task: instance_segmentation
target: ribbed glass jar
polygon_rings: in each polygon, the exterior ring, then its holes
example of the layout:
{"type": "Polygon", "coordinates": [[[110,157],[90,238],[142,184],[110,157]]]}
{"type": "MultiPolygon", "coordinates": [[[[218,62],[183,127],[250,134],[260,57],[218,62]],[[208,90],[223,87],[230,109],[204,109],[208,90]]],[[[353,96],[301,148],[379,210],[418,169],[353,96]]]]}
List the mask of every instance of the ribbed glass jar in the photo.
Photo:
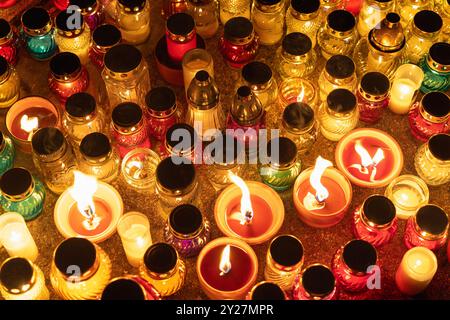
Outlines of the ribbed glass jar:
{"type": "Polygon", "coordinates": [[[287,34],[294,32],[299,32],[307,35],[311,39],[313,49],[316,45],[316,36],[319,28],[321,24],[320,5],[320,0],[292,0],[289,8],[286,14],[286,20],[287,34]]]}
{"type": "Polygon", "coordinates": [[[197,133],[195,131],[193,127],[185,123],[178,123],[173,125],[167,130],[164,141],[160,144],[159,152],[162,159],[167,157],[174,156],[182,157],[187,159],[191,162],[197,164],[202,163],[202,152],[201,143],[198,139],[197,133]],[[197,154],[199,159],[196,159],[200,162],[194,162],[197,154]],[[198,151],[196,153],[196,146],[198,151]]]}
{"type": "Polygon", "coordinates": [[[11,65],[15,66],[18,60],[19,45],[19,41],[18,36],[16,30],[7,20],[0,18],[0,56],[4,57],[11,65]]]}
{"type": "Polygon", "coordinates": [[[155,185],[155,176],[156,168],[160,161],[160,157],[153,150],[146,148],[135,148],[124,157],[121,164],[121,172],[125,180],[130,186],[139,191],[147,192],[154,189],[155,185]]]}
{"type": "Polygon", "coordinates": [[[249,87],[253,93],[258,99],[266,111],[268,110],[276,103],[278,94],[278,88],[276,80],[270,67],[266,64],[257,60],[252,62],[248,63],[242,68],[241,75],[242,78],[241,83],[242,84],[249,87]]]}
{"type": "Polygon", "coordinates": [[[320,12],[322,21],[324,22],[329,14],[334,11],[337,10],[344,9],[344,0],[320,0],[321,3],[320,8],[320,12]]]}
{"type": "Polygon", "coordinates": [[[421,86],[421,92],[426,93],[432,91],[437,91],[446,92],[450,87],[450,43],[439,42],[432,45],[427,55],[423,57],[419,64],[424,72],[424,79],[421,86]]]}
{"type": "Polygon", "coordinates": [[[0,56],[0,109],[9,107],[13,104],[19,99],[20,91],[20,79],[18,74],[12,65],[10,65],[4,57],[0,56]]]}
{"type": "Polygon", "coordinates": [[[393,12],[394,8],[394,0],[368,0],[364,1],[363,5],[359,13],[357,27],[358,32],[361,37],[366,37],[371,30],[390,12],[393,12]]]}
{"type": "Polygon", "coordinates": [[[13,167],[14,163],[15,155],[15,148],[11,140],[8,136],[4,135],[0,130],[0,176],[5,172],[13,167]]]}
{"type": "Polygon", "coordinates": [[[194,18],[196,31],[202,38],[207,39],[213,37],[216,33],[219,27],[219,20],[216,12],[217,4],[215,0],[189,0],[187,6],[187,13],[191,15],[194,18]]]}
{"type": "Polygon", "coordinates": [[[220,15],[220,22],[224,25],[231,19],[237,17],[244,17],[250,19],[251,12],[250,11],[251,4],[251,0],[219,0],[220,15]]]}
{"type": "Polygon", "coordinates": [[[144,43],[148,39],[151,30],[150,17],[150,1],[146,0],[126,1],[128,0],[116,0],[116,13],[115,20],[117,21],[117,25],[121,32],[123,38],[125,42],[135,45],[144,43]]]}
{"type": "Polygon", "coordinates": [[[285,5],[283,0],[257,0],[253,3],[252,16],[252,22],[256,33],[259,37],[261,45],[273,45],[277,43],[282,39],[284,31],[285,13],[285,5]]]}
{"type": "MultiPolygon", "coordinates": [[[[434,1],[422,0],[394,0],[395,4],[394,3],[395,11],[401,16],[401,25],[405,28],[410,24],[414,17],[417,13],[423,10],[433,10],[434,5],[434,1]]],[[[430,23],[434,23],[433,22],[429,20],[430,23]]],[[[442,1],[438,0],[435,2],[442,1]]]]}
{"type": "Polygon", "coordinates": [[[338,298],[338,290],[335,277],[332,271],[327,266],[320,264],[312,264],[304,269],[297,277],[294,282],[293,291],[292,295],[294,300],[334,300],[338,298]]]}
{"type": "Polygon", "coordinates": [[[377,72],[368,72],[362,77],[358,87],[357,94],[356,94],[360,116],[360,120],[367,123],[373,123],[377,122],[381,119],[384,109],[386,109],[388,102],[388,98],[390,86],[390,81],[384,74],[377,72]]]}
{"type": "Polygon", "coordinates": [[[104,58],[107,51],[114,46],[118,44],[122,41],[121,31],[114,25],[110,24],[104,24],[97,27],[92,33],[92,40],[90,45],[89,56],[91,61],[99,70],[103,70],[104,64],[104,58]]]}

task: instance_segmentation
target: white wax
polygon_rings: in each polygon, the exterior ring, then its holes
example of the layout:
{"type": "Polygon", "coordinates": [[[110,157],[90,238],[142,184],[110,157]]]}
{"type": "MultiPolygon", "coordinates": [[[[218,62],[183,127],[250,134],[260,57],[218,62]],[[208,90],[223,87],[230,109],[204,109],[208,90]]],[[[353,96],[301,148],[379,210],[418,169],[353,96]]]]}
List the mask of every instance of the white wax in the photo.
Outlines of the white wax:
{"type": "Polygon", "coordinates": [[[28,229],[24,223],[18,222],[7,223],[3,228],[2,227],[0,241],[7,251],[10,256],[16,256],[25,258],[35,262],[38,254],[38,250],[36,245],[28,229]]]}
{"type": "Polygon", "coordinates": [[[415,91],[415,84],[412,80],[408,79],[395,79],[390,92],[389,107],[391,111],[397,114],[405,114],[409,112],[411,104],[412,104],[415,91]]]}
{"type": "Polygon", "coordinates": [[[132,224],[129,229],[125,231],[122,237],[122,242],[128,261],[132,266],[137,267],[139,266],[144,256],[145,252],[152,243],[151,235],[147,227],[141,224],[132,224]]]}
{"type": "Polygon", "coordinates": [[[183,73],[185,90],[186,94],[190,84],[192,80],[197,72],[203,70],[207,71],[209,75],[213,78],[214,78],[214,72],[213,63],[210,63],[207,61],[199,59],[195,59],[195,60],[190,61],[184,66],[183,67],[183,73]]]}

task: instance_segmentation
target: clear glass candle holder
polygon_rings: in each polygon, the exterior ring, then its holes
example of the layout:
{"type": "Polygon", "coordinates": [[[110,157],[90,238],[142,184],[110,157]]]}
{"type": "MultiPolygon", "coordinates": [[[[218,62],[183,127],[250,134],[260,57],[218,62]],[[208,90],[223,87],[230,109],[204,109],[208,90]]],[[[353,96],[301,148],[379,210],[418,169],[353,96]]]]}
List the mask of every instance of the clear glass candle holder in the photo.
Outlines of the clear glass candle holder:
{"type": "Polygon", "coordinates": [[[129,152],[122,161],[121,166],[121,172],[125,180],[131,187],[140,191],[147,191],[153,189],[155,185],[155,175],[156,169],[161,159],[153,150],[146,148],[136,148],[129,152]]]}
{"type": "Polygon", "coordinates": [[[277,101],[278,89],[277,82],[269,65],[260,61],[255,61],[248,63],[242,68],[241,77],[242,78],[240,82],[238,82],[238,86],[236,89],[242,85],[248,86],[256,97],[257,97],[266,111],[270,109],[277,101]]]}
{"type": "Polygon", "coordinates": [[[207,39],[213,37],[216,33],[219,27],[219,21],[216,10],[217,8],[217,2],[214,0],[190,0],[187,4],[187,12],[194,18],[197,34],[199,34],[202,38],[207,39]]]}
{"type": "Polygon", "coordinates": [[[286,21],[287,33],[300,32],[309,36],[312,42],[313,49],[316,45],[316,38],[317,32],[321,24],[320,4],[320,0],[292,0],[286,14],[286,21]]]}
{"type": "Polygon", "coordinates": [[[368,0],[364,1],[363,5],[359,13],[357,27],[358,32],[361,37],[367,36],[370,31],[385,17],[388,12],[392,12],[394,8],[394,0],[368,0]]]}
{"type": "Polygon", "coordinates": [[[284,110],[289,104],[297,102],[302,103],[306,103],[314,109],[317,107],[318,97],[318,93],[314,85],[311,81],[301,78],[286,78],[279,84],[278,93],[279,106],[281,110],[284,110]]]}
{"type": "Polygon", "coordinates": [[[391,111],[397,114],[404,114],[408,113],[417,96],[419,90],[424,77],[424,74],[420,67],[412,64],[404,64],[399,67],[395,73],[391,88],[389,94],[389,102],[388,106],[391,111]]]}
{"type": "Polygon", "coordinates": [[[368,72],[362,77],[358,87],[357,95],[358,107],[360,114],[360,120],[370,124],[378,122],[381,118],[384,110],[388,103],[388,97],[390,85],[389,79],[383,74],[379,72],[368,72]]]}
{"type": "Polygon", "coordinates": [[[114,17],[121,32],[123,39],[127,42],[134,45],[142,44],[148,39],[151,30],[150,17],[150,1],[146,0],[129,1],[123,0],[117,0],[116,3],[115,13],[115,17],[114,17]]]}
{"type": "Polygon", "coordinates": [[[251,4],[251,0],[219,0],[220,15],[220,21],[224,26],[230,18],[239,17],[244,17],[250,19],[251,12],[250,11],[251,4]]]}
{"type": "Polygon", "coordinates": [[[284,0],[273,0],[269,1],[263,0],[256,0],[253,5],[252,12],[252,23],[254,24],[255,30],[259,37],[262,45],[273,45],[280,41],[284,33],[285,11],[285,7],[284,0]]]}
{"type": "Polygon", "coordinates": [[[182,64],[183,71],[184,87],[187,95],[187,91],[191,82],[195,76],[196,73],[201,70],[207,71],[210,76],[214,79],[214,65],[213,58],[207,50],[199,48],[197,48],[188,51],[183,57],[182,64]]]}

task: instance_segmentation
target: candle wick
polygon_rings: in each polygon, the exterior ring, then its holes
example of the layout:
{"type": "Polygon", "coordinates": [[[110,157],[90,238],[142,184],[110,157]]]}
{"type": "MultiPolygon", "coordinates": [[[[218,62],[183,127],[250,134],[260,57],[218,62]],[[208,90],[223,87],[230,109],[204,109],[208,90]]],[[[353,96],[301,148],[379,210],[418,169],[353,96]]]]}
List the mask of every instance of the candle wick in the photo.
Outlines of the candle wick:
{"type": "Polygon", "coordinates": [[[222,270],[221,269],[220,276],[223,276],[227,274],[231,271],[231,263],[229,262],[227,263],[226,263],[222,270]]]}
{"type": "Polygon", "coordinates": [[[92,230],[96,229],[99,225],[101,220],[96,214],[91,206],[89,206],[83,210],[84,213],[86,218],[84,222],[83,223],[84,227],[88,230],[92,230]]]}
{"type": "Polygon", "coordinates": [[[249,210],[245,210],[247,211],[244,214],[244,224],[251,224],[253,219],[253,215],[254,217],[253,211],[249,210]]]}

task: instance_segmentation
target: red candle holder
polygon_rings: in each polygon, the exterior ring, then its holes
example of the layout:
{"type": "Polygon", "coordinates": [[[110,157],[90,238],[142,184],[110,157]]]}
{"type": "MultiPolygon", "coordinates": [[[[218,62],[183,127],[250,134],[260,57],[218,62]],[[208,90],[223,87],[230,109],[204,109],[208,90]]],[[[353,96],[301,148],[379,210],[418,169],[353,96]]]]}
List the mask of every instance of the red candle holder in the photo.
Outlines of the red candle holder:
{"type": "Polygon", "coordinates": [[[338,168],[353,183],[361,187],[372,188],[377,188],[386,186],[395,178],[399,175],[403,167],[403,154],[399,145],[395,139],[383,131],[371,128],[361,128],[348,132],[339,142],[335,151],[335,161],[338,168]]]}
{"type": "Polygon", "coordinates": [[[170,59],[177,63],[181,63],[183,57],[186,52],[197,47],[197,39],[196,34],[195,23],[193,17],[188,14],[184,13],[176,13],[168,18],[166,25],[166,31],[167,51],[170,59]]]}
{"type": "Polygon", "coordinates": [[[353,15],[358,16],[361,9],[363,5],[364,1],[365,0],[345,0],[344,3],[344,9],[352,13],[353,15]]]}
{"type": "Polygon", "coordinates": [[[92,39],[91,46],[89,52],[89,56],[91,61],[99,70],[103,70],[104,64],[104,58],[107,51],[114,46],[121,43],[122,39],[120,31],[117,27],[111,24],[103,24],[95,29],[92,34],[92,39]]]}
{"type": "Polygon", "coordinates": [[[69,0],[53,0],[53,4],[57,9],[61,11],[66,10],[69,4],[69,0]]]}
{"type": "Polygon", "coordinates": [[[15,29],[10,25],[8,21],[4,19],[0,19],[0,56],[4,57],[12,66],[16,65],[18,58],[18,38],[15,29]]]}
{"type": "Polygon", "coordinates": [[[368,72],[362,76],[356,95],[358,103],[358,107],[360,114],[360,120],[369,124],[377,122],[381,119],[383,111],[388,106],[388,98],[390,86],[390,81],[385,75],[379,72],[368,72]]]}
{"type": "Polygon", "coordinates": [[[5,9],[9,7],[11,7],[16,4],[17,0],[2,0],[4,1],[0,1],[0,8],[5,9]]]}

